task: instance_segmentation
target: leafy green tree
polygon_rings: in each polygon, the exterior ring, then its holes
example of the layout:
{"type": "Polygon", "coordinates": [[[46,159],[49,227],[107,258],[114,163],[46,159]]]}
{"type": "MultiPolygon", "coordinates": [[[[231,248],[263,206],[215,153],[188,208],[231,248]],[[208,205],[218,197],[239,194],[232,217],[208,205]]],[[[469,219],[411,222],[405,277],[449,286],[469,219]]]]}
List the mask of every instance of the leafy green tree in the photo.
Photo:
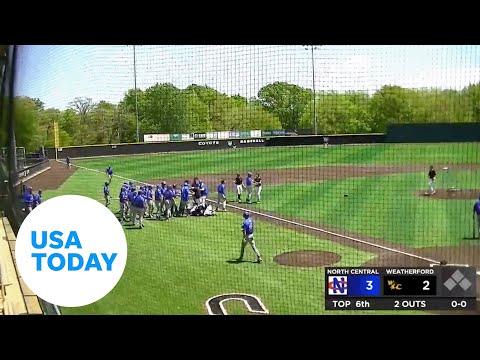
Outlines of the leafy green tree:
{"type": "Polygon", "coordinates": [[[480,122],[480,83],[474,84],[468,86],[463,92],[466,99],[466,106],[468,116],[468,120],[472,122],[480,122]]]}
{"type": "Polygon", "coordinates": [[[44,110],[44,104],[40,99],[36,98],[32,99],[34,102],[37,110],[42,111],[40,110],[44,110]]]}
{"type": "Polygon", "coordinates": [[[42,138],[39,132],[38,111],[35,102],[31,99],[27,97],[17,97],[15,100],[15,130],[17,146],[20,147],[25,147],[26,151],[33,151],[39,148],[42,144],[42,138]]]}
{"type": "Polygon", "coordinates": [[[184,115],[186,117],[187,131],[188,133],[197,132],[206,132],[212,130],[212,125],[211,120],[209,114],[209,109],[208,105],[201,101],[196,92],[192,89],[187,89],[182,92],[181,99],[185,108],[184,115]]]}
{"type": "Polygon", "coordinates": [[[282,126],[277,116],[265,110],[260,104],[256,103],[249,103],[246,109],[246,121],[248,124],[248,130],[270,130],[281,129],[282,126]]]}
{"type": "Polygon", "coordinates": [[[384,132],[388,123],[409,123],[413,121],[413,110],[411,104],[409,101],[409,91],[399,86],[386,85],[384,86],[374,94],[370,104],[370,111],[373,121],[372,132],[384,132]]]}
{"type": "Polygon", "coordinates": [[[185,114],[185,102],[181,95],[181,90],[169,83],[157,84],[149,88],[145,92],[144,101],[142,101],[142,107],[144,114],[142,121],[142,130],[146,133],[183,133],[188,131],[187,117],[185,114]]]}
{"type": "Polygon", "coordinates": [[[284,129],[298,129],[302,115],[304,114],[311,99],[311,91],[302,88],[296,85],[283,82],[275,82],[275,83],[267,85],[261,88],[258,94],[258,97],[263,107],[268,111],[276,115],[279,119],[284,129]]]}
{"type": "Polygon", "coordinates": [[[91,98],[83,97],[78,97],[73,100],[70,104],[70,108],[77,114],[80,120],[78,130],[76,134],[79,138],[80,144],[95,144],[94,139],[96,136],[96,134],[91,132],[89,128],[89,118],[90,114],[95,106],[91,98]]]}
{"type": "Polygon", "coordinates": [[[94,137],[94,144],[111,144],[113,140],[116,117],[116,112],[117,110],[116,105],[103,101],[101,101],[95,105],[91,112],[90,118],[88,120],[89,128],[95,136],[94,137]]]}

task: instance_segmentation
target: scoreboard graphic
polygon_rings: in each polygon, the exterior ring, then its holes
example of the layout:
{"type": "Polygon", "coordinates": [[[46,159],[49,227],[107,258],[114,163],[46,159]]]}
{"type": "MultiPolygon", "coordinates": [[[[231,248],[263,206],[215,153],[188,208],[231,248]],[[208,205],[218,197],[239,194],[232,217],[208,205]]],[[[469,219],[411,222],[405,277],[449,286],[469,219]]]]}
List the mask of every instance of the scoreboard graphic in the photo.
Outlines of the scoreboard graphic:
{"type": "Polygon", "coordinates": [[[335,268],[329,267],[325,268],[325,310],[467,310],[476,310],[476,269],[471,267],[436,266],[423,268],[387,268],[383,267],[361,268],[335,268]]]}

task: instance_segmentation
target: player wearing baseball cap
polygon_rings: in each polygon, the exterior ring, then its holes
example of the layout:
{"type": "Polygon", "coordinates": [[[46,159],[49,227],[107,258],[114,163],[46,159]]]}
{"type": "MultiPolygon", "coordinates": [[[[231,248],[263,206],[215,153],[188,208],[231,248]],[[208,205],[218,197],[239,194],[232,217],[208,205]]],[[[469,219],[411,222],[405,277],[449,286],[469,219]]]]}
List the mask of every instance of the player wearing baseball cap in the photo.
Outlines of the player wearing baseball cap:
{"type": "Polygon", "coordinates": [[[236,260],[239,262],[243,261],[244,252],[246,247],[247,243],[250,244],[257,257],[257,263],[262,263],[262,258],[255,244],[254,237],[254,222],[249,212],[244,212],[243,215],[244,220],[241,227],[242,229],[243,236],[241,248],[240,257],[236,260]]]}

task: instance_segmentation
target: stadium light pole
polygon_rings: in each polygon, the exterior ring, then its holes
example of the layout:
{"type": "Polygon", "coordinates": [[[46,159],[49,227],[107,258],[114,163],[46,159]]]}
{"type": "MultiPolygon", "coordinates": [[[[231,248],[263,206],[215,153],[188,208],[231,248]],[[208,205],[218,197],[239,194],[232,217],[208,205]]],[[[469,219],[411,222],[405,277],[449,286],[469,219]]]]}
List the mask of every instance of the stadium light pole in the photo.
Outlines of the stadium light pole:
{"type": "Polygon", "coordinates": [[[133,51],[134,71],[134,84],[135,98],[135,102],[136,122],[136,131],[137,143],[141,142],[140,141],[139,136],[139,124],[138,105],[137,85],[136,65],[136,47],[137,46],[133,45],[133,51]]]}
{"type": "Polygon", "coordinates": [[[305,50],[309,50],[308,46],[309,47],[310,47],[311,52],[312,70],[312,78],[313,98],[313,112],[312,121],[314,125],[314,134],[317,135],[318,133],[317,121],[316,108],[316,100],[315,79],[315,63],[314,50],[318,49],[318,47],[314,47],[313,45],[304,46],[305,50]]]}

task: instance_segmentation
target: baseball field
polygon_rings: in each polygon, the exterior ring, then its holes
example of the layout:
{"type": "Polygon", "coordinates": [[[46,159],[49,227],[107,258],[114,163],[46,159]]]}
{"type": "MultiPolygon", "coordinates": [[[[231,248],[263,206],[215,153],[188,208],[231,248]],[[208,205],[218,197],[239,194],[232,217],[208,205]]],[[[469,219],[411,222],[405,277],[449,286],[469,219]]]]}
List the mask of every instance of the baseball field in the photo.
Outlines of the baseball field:
{"type": "MultiPolygon", "coordinates": [[[[449,263],[480,267],[480,240],[472,238],[472,206],[480,191],[480,145],[476,143],[437,144],[392,144],[294,147],[270,147],[229,150],[139,155],[77,160],[72,158],[73,165],[69,170],[64,163],[51,160],[51,169],[29,181],[34,190],[44,189],[44,199],[67,194],[85,195],[103,202],[103,183],[106,179],[105,168],[110,165],[116,174],[111,183],[112,196],[116,198],[123,180],[128,179],[156,185],[161,181],[180,184],[197,176],[208,185],[211,199],[216,199],[216,188],[221,178],[226,180],[228,194],[228,212],[211,217],[195,217],[175,218],[170,221],[147,220],[144,230],[124,226],[128,244],[128,259],[124,275],[113,291],[103,299],[89,306],[62,310],[64,314],[207,314],[211,309],[206,300],[224,294],[250,294],[261,300],[264,313],[276,314],[360,314],[360,312],[324,311],[324,266],[430,266],[444,260],[449,263]],[[248,171],[260,174],[263,181],[262,202],[250,204],[236,202],[233,181],[238,172],[244,177],[248,171]],[[265,262],[256,265],[254,252],[247,248],[245,262],[236,263],[241,243],[240,226],[244,209],[251,211],[256,224],[256,242],[265,262]],[[426,196],[428,167],[434,165],[437,174],[435,195],[426,196]]],[[[248,314],[247,309],[238,301],[224,302],[227,314],[248,314]]],[[[363,314],[407,314],[411,311],[385,312],[362,311],[363,314]]],[[[111,206],[113,213],[118,210],[118,201],[114,199],[111,206]]],[[[93,219],[92,226],[102,226],[93,219]]]]}

